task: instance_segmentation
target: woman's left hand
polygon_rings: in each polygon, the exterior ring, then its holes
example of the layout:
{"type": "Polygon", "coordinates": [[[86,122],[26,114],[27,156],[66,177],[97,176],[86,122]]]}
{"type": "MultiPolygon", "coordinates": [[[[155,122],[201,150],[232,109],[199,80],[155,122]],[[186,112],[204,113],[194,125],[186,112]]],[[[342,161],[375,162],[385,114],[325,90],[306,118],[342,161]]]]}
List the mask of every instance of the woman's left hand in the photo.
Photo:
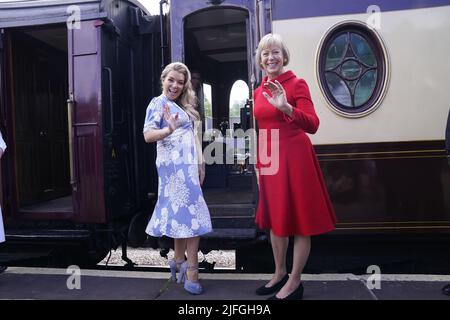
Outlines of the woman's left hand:
{"type": "Polygon", "coordinates": [[[280,83],[276,80],[275,81],[275,82],[269,80],[268,82],[264,83],[264,87],[269,90],[272,96],[265,92],[262,93],[271,105],[285,113],[290,110],[288,102],[287,103],[286,93],[284,89],[280,83]]]}

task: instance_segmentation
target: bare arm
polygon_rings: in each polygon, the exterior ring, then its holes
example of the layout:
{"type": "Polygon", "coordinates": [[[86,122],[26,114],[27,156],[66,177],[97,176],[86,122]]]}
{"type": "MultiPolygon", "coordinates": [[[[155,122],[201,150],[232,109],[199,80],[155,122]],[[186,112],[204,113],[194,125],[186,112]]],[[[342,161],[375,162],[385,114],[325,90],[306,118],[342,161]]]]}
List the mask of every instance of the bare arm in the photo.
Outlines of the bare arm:
{"type": "Polygon", "coordinates": [[[161,129],[151,129],[147,130],[144,134],[144,138],[147,143],[149,143],[161,140],[165,138],[171,134],[179,126],[178,122],[178,118],[179,114],[172,115],[168,106],[166,105],[163,110],[164,119],[165,119],[168,125],[168,126],[161,129]]]}
{"type": "Polygon", "coordinates": [[[147,143],[149,143],[161,140],[165,138],[171,134],[173,132],[171,132],[169,127],[164,127],[166,128],[158,129],[151,129],[145,132],[144,134],[144,138],[147,143]]]}

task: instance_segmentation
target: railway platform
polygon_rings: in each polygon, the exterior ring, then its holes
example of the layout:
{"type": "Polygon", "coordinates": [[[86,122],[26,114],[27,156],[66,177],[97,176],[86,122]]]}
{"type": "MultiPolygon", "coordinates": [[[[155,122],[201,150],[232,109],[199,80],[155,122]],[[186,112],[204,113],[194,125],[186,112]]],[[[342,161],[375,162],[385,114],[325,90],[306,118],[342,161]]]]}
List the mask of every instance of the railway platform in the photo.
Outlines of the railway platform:
{"type": "MultiPolygon", "coordinates": [[[[0,299],[5,300],[129,300],[184,300],[188,301],[199,300],[242,301],[265,300],[268,296],[257,296],[254,292],[256,288],[267,282],[270,278],[270,274],[249,274],[229,272],[209,273],[201,273],[200,277],[205,292],[201,295],[192,295],[185,291],[181,285],[170,280],[169,272],[100,270],[33,268],[26,267],[9,267],[4,273],[0,274],[0,299]]],[[[450,275],[403,275],[385,274],[378,275],[332,274],[304,274],[303,279],[305,291],[303,300],[446,300],[450,302],[450,296],[444,295],[442,289],[446,284],[450,284],[450,275]]]]}

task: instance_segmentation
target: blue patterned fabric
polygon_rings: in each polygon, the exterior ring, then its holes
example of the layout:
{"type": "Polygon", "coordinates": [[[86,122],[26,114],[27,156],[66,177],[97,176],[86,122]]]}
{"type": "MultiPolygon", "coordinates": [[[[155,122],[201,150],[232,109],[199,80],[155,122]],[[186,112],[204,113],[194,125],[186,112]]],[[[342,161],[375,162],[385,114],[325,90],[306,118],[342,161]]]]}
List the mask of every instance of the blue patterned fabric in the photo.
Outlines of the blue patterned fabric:
{"type": "MultiPolygon", "coordinates": [[[[2,211],[0,206],[0,243],[5,241],[5,234],[4,229],[2,215],[2,211]]],[[[0,147],[5,153],[6,147],[7,147],[5,142],[3,139],[1,132],[0,133],[0,147]]]]}
{"type": "Polygon", "coordinates": [[[147,108],[143,132],[153,129],[160,129],[168,126],[163,116],[163,106],[168,105],[172,114],[179,114],[178,120],[181,124],[172,134],[157,142],[157,154],[156,163],[158,174],[158,199],[152,216],[146,228],[146,233],[156,237],[167,236],[173,238],[188,238],[202,235],[212,231],[210,214],[202,193],[199,182],[198,164],[193,124],[188,115],[182,108],[162,94],[158,97],[154,97],[147,108]]]}

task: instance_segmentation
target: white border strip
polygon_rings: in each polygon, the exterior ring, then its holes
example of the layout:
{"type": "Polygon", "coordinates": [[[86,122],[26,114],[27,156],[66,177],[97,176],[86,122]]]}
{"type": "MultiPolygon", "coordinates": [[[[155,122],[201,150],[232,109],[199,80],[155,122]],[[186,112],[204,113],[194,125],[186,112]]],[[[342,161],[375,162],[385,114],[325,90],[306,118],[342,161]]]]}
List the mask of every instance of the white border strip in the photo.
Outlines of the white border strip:
{"type": "MultiPolygon", "coordinates": [[[[169,279],[169,272],[135,271],[94,270],[85,269],[81,269],[81,275],[89,276],[108,277],[131,278],[164,279],[169,279]]],[[[450,275],[397,274],[381,274],[381,281],[427,282],[450,282],[450,275]]],[[[252,274],[230,273],[201,273],[200,278],[211,280],[271,280],[271,274],[252,274]]],[[[335,281],[358,280],[366,281],[372,275],[337,274],[303,274],[302,279],[306,281],[335,281]]],[[[9,267],[4,273],[21,274],[61,275],[68,275],[66,269],[42,268],[9,267]]]]}

